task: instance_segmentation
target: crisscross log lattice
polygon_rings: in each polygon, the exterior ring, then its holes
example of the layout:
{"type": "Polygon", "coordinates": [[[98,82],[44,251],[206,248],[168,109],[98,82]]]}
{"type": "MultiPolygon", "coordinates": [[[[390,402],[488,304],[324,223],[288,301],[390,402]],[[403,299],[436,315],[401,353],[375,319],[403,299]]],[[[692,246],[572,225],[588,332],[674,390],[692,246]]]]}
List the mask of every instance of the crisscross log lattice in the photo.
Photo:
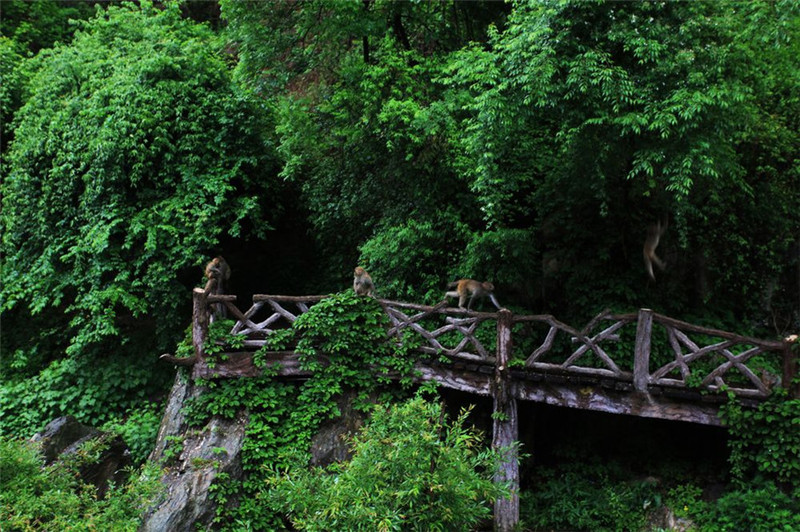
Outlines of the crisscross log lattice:
{"type": "Polygon", "coordinates": [[[740,396],[764,397],[770,394],[771,380],[776,380],[776,375],[770,379],[756,374],[746,363],[760,354],[783,350],[783,344],[779,342],[765,341],[741,336],[721,331],[696,326],[659,315],[654,315],[654,321],[666,330],[668,341],[674,360],[653,371],[650,376],[651,384],[683,387],[687,386],[693,374],[692,368],[699,368],[702,362],[711,362],[718,357],[723,360],[716,367],[703,369],[703,374],[698,374],[700,388],[715,391],[727,389],[740,396]],[[712,342],[702,347],[690,338],[689,333],[705,337],[712,342]],[[742,351],[735,353],[736,347],[742,351]],[[733,382],[738,379],[745,382],[733,382]]]}
{"type": "MultiPolygon", "coordinates": [[[[767,382],[746,364],[759,354],[781,352],[787,357],[787,348],[782,342],[759,340],[717,330],[704,328],[669,318],[644,309],[637,314],[614,315],[608,311],[601,312],[580,331],[548,315],[512,316],[512,324],[528,323],[545,325],[547,332],[542,335],[541,342],[527,357],[524,365],[527,370],[540,373],[556,373],[611,378],[633,383],[636,389],[646,391],[649,386],[681,388],[693,387],[713,391],[727,389],[738,395],[762,398],[770,394],[772,383],[767,382]],[[634,372],[625,370],[608,354],[606,345],[620,343],[620,330],[636,326],[636,341],[633,347],[634,372]],[[665,329],[674,360],[650,371],[650,345],[653,325],[665,329]],[[553,349],[558,335],[565,335],[574,348],[563,352],[553,349]],[[708,345],[700,346],[689,334],[717,339],[708,345]],[[716,357],[721,357],[721,363],[709,369],[716,357]]],[[[492,365],[496,359],[495,346],[485,346],[476,333],[481,324],[488,322],[497,323],[498,313],[481,313],[446,307],[446,300],[433,307],[388,300],[378,300],[392,324],[386,334],[401,343],[412,342],[424,353],[492,365]]],[[[254,348],[264,346],[266,337],[277,329],[290,327],[299,315],[327,296],[298,296],[253,295],[253,305],[243,313],[233,304],[234,296],[218,296],[212,300],[222,302],[237,321],[230,333],[247,336],[244,346],[254,348]]]]}
{"type": "Polygon", "coordinates": [[[481,323],[491,320],[496,320],[496,314],[468,313],[460,309],[447,309],[445,300],[434,307],[423,306],[393,301],[381,301],[392,325],[387,334],[395,337],[402,343],[407,332],[412,331],[421,337],[422,343],[418,349],[423,352],[434,355],[443,355],[481,362],[494,363],[494,355],[477,337],[475,333],[481,323]],[[444,317],[445,324],[430,330],[422,326],[422,321],[435,316],[444,317]],[[449,333],[457,333],[455,338],[460,338],[455,345],[448,347],[441,342],[445,339],[449,339],[449,333]],[[458,317],[459,313],[466,316],[458,317]]]}
{"type": "Polygon", "coordinates": [[[602,342],[618,342],[620,338],[618,332],[623,326],[635,321],[635,315],[612,316],[607,310],[596,316],[581,332],[548,315],[515,317],[514,321],[519,323],[530,322],[546,324],[549,328],[541,345],[530,354],[525,363],[526,367],[545,372],[563,372],[620,378],[627,380],[633,379],[631,372],[620,369],[603,347],[602,342]],[[572,351],[567,353],[562,363],[542,362],[544,356],[551,353],[556,338],[559,333],[567,335],[573,344],[580,344],[572,351]],[[590,335],[591,331],[600,323],[609,320],[614,322],[595,334],[590,335]],[[603,367],[598,368],[588,361],[591,357],[599,360],[603,367]],[[584,365],[578,365],[582,360],[584,365]]]}
{"type": "Polygon", "coordinates": [[[230,333],[236,335],[244,335],[248,338],[244,342],[245,347],[260,347],[264,345],[266,336],[279,329],[291,327],[298,316],[308,311],[310,306],[325,298],[327,296],[299,296],[253,295],[253,304],[244,314],[230,302],[226,301],[227,309],[237,320],[230,333]],[[267,311],[266,315],[262,312],[262,308],[267,311]]]}

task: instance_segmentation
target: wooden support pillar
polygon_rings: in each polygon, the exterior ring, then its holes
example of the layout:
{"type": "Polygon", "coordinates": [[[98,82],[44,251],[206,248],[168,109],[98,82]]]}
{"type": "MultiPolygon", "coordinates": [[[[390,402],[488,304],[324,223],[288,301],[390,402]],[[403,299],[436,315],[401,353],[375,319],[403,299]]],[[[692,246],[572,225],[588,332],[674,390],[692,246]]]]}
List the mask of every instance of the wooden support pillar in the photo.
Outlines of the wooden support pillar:
{"type": "Polygon", "coordinates": [[[494,530],[498,532],[514,531],[519,522],[519,469],[517,441],[519,432],[517,403],[513,393],[513,385],[508,365],[511,355],[512,313],[506,309],[500,309],[497,326],[497,348],[495,373],[492,385],[493,407],[493,448],[502,450],[502,459],[495,474],[495,482],[508,483],[512,489],[509,497],[496,500],[494,508],[494,530]]]}
{"type": "Polygon", "coordinates": [[[652,323],[653,321],[652,310],[648,309],[639,309],[638,318],[636,340],[634,354],[634,373],[633,380],[634,388],[640,392],[647,392],[649,380],[649,362],[651,347],[652,323]]]}
{"type": "Polygon", "coordinates": [[[792,383],[797,374],[798,366],[798,358],[797,353],[793,347],[796,340],[796,338],[791,340],[787,338],[783,340],[783,361],[781,386],[787,390],[791,398],[800,398],[800,387],[792,383]]]}
{"type": "Polygon", "coordinates": [[[194,288],[193,293],[192,341],[195,353],[196,362],[204,364],[204,344],[208,334],[210,319],[210,315],[207,298],[207,293],[202,288],[194,288]]]}

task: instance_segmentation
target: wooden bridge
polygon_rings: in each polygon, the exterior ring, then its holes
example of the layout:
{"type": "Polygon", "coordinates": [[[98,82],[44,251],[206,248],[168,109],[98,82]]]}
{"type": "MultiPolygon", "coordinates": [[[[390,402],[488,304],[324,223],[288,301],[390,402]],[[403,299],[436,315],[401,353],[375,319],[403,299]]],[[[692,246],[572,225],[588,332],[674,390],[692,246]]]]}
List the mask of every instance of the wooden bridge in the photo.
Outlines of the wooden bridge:
{"type": "MultiPolygon", "coordinates": [[[[789,341],[762,340],[683,322],[646,309],[628,314],[601,313],[579,330],[548,315],[516,315],[506,309],[490,313],[447,307],[446,300],[432,307],[389,300],[378,300],[392,323],[387,335],[400,343],[411,341],[423,355],[415,367],[419,381],[434,380],[444,387],[494,398],[493,445],[502,449],[518,439],[517,400],[531,401],[566,407],[720,426],[718,411],[730,392],[752,406],[769,396],[776,385],[790,390],[797,368],[797,358],[789,341]]],[[[254,295],[252,306],[243,312],[235,304],[236,296],[213,294],[213,280],[204,289],[194,289],[193,334],[194,356],[189,359],[161,356],[174,364],[190,365],[195,378],[257,376],[261,370],[253,365],[254,352],[265,345],[265,338],[277,329],[289,327],[302,313],[327,296],[304,296],[254,295]],[[203,348],[215,308],[223,307],[236,322],[230,333],[244,336],[244,348],[208,365],[203,348]]],[[[292,352],[272,352],[265,354],[268,365],[278,364],[280,377],[303,378],[310,374],[299,365],[299,356],[292,352]]],[[[518,499],[516,494],[495,504],[495,529],[511,530],[518,521],[518,499]]],[[[518,486],[519,474],[515,451],[511,451],[497,477],[518,486]]]]}

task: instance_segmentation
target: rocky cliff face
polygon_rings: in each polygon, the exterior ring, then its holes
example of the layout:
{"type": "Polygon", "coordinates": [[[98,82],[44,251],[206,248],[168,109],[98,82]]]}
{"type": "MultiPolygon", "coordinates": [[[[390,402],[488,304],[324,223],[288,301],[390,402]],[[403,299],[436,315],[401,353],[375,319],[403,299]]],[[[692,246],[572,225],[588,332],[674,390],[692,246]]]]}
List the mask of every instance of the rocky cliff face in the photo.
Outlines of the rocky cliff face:
{"type": "MultiPolygon", "coordinates": [[[[189,428],[182,410],[186,401],[203,393],[202,387],[196,386],[184,372],[179,371],[167,402],[156,444],[148,460],[165,463],[164,483],[166,487],[166,494],[156,506],[148,511],[139,532],[193,532],[201,528],[209,528],[216,512],[216,504],[210,497],[209,488],[220,473],[226,473],[232,481],[242,479],[241,452],[249,417],[247,412],[240,412],[233,420],[214,417],[202,428],[189,428]]],[[[325,422],[312,442],[311,464],[324,466],[351,457],[346,439],[361,426],[364,419],[362,413],[352,410],[352,396],[344,395],[338,404],[342,415],[339,419],[325,422]]]]}
{"type": "Polygon", "coordinates": [[[149,458],[151,461],[164,462],[167,468],[162,480],[166,486],[166,495],[157,506],[147,513],[139,530],[153,532],[169,532],[196,531],[199,527],[208,526],[214,517],[216,505],[210,498],[209,488],[218,475],[225,473],[234,479],[241,478],[241,450],[247,423],[247,413],[242,413],[233,419],[212,418],[203,428],[189,428],[182,410],[185,401],[202,393],[202,388],[196,386],[183,373],[179,371],[169,397],[155,447],[149,458]]]}

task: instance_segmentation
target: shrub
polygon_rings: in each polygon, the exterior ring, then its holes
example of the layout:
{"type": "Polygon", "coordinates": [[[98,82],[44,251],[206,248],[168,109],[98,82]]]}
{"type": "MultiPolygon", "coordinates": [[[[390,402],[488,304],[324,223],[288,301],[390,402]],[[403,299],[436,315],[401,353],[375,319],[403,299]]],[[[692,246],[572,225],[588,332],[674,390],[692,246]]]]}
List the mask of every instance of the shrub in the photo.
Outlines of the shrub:
{"type": "Polygon", "coordinates": [[[51,530],[68,531],[97,530],[136,531],[145,508],[158,496],[160,489],[159,473],[154,466],[146,466],[126,484],[121,486],[111,486],[104,499],[97,500],[94,486],[82,482],[78,475],[78,468],[89,460],[91,453],[78,453],[74,458],[63,462],[59,461],[45,467],[37,445],[31,442],[0,437],[0,522],[4,523],[4,530],[26,531],[47,531],[51,530]]]}
{"type": "Polygon", "coordinates": [[[469,530],[491,515],[490,503],[505,492],[491,481],[497,454],[490,451],[480,451],[481,435],[464,427],[466,411],[450,424],[445,422],[441,404],[427,402],[418,396],[397,406],[376,408],[369,423],[353,441],[354,456],[350,462],[332,466],[327,470],[298,468],[276,477],[271,497],[276,504],[282,506],[294,526],[304,530],[469,530]]]}

